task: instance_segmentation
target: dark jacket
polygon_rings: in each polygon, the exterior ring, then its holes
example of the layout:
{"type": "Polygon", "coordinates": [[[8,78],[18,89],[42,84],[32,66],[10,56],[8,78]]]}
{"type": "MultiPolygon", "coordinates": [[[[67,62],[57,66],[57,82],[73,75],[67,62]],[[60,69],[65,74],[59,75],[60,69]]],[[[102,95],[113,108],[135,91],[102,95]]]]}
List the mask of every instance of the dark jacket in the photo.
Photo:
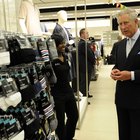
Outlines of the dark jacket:
{"type": "Polygon", "coordinates": [[[87,47],[87,60],[88,72],[91,72],[93,68],[93,67],[95,64],[95,57],[94,53],[90,47],[90,43],[88,43],[88,41],[86,46],[86,41],[82,39],[81,38],[78,44],[78,48],[79,62],[79,71],[82,72],[86,72],[86,64],[85,57],[86,59],[85,52],[85,47],[87,47]]]}
{"type": "Polygon", "coordinates": [[[60,61],[59,59],[55,59],[52,63],[53,68],[56,76],[57,78],[57,82],[53,85],[51,87],[51,94],[54,96],[60,96],[69,94],[73,94],[73,90],[70,85],[69,82],[69,73],[70,67],[68,63],[68,61],[69,61],[67,56],[65,54],[64,57],[64,62],[60,61]]]}
{"type": "Polygon", "coordinates": [[[139,37],[133,47],[130,53],[129,54],[127,58],[126,55],[126,45],[127,39],[123,39],[123,40],[119,42],[116,52],[116,62],[114,68],[116,68],[122,71],[125,70],[130,71],[134,71],[135,79],[134,81],[129,80],[125,81],[117,81],[116,89],[115,102],[117,106],[128,108],[140,108],[140,37],[139,37]]]}
{"type": "Polygon", "coordinates": [[[117,43],[116,41],[113,45],[113,47],[110,54],[111,60],[111,64],[115,64],[116,58],[116,53],[117,47],[119,44],[119,40],[117,43]]]}
{"type": "Polygon", "coordinates": [[[70,39],[71,41],[73,39],[72,34],[71,35],[67,28],[64,27],[66,31],[66,33],[65,32],[63,28],[57,23],[56,24],[56,25],[54,29],[52,34],[60,34],[62,37],[63,35],[63,37],[66,42],[66,44],[68,44],[70,39]],[[68,34],[68,39],[67,37],[68,34]],[[67,33],[67,36],[66,34],[67,33]]]}

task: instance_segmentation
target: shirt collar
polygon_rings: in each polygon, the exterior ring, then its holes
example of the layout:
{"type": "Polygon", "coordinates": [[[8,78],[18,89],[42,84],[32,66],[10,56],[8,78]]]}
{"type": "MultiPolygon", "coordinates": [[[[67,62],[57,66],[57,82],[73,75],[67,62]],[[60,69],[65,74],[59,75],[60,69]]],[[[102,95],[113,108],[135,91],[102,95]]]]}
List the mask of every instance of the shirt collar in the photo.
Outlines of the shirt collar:
{"type": "Polygon", "coordinates": [[[126,38],[129,40],[129,39],[136,40],[137,40],[140,34],[140,30],[138,29],[136,33],[130,38],[126,38]]]}
{"type": "Polygon", "coordinates": [[[79,38],[82,40],[87,41],[87,40],[83,38],[79,38]]]}

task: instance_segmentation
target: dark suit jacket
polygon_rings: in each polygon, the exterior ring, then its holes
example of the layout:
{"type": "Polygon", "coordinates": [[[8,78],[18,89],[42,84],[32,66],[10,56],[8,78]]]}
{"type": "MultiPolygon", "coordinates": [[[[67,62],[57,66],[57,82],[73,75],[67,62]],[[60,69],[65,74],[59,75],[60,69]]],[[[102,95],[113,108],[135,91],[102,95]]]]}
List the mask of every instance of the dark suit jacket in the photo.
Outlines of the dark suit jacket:
{"type": "Polygon", "coordinates": [[[140,108],[140,35],[133,47],[131,51],[128,56],[127,58],[126,55],[126,45],[127,39],[123,39],[123,40],[119,42],[116,53],[116,62],[114,68],[116,68],[122,71],[123,70],[134,71],[135,76],[135,80],[133,81],[129,80],[125,81],[117,81],[116,89],[115,102],[117,106],[128,108],[140,108]]]}
{"type": "MultiPolygon", "coordinates": [[[[81,38],[78,44],[78,48],[79,62],[79,71],[82,72],[86,72],[86,68],[85,53],[86,41],[82,39],[81,38]]],[[[88,72],[91,72],[93,68],[93,65],[95,65],[95,57],[94,53],[90,47],[90,43],[87,43],[87,58],[88,72]]]]}
{"type": "Polygon", "coordinates": [[[53,33],[52,34],[55,34],[56,33],[56,34],[60,34],[61,36],[63,36],[64,39],[65,39],[67,45],[69,40],[72,40],[73,39],[72,34],[70,34],[70,33],[66,27],[65,30],[66,30],[68,37],[68,39],[67,39],[66,33],[65,33],[64,29],[57,22],[56,25],[53,31],[53,33]],[[68,39],[69,39],[69,40],[68,39]]]}
{"type": "Polygon", "coordinates": [[[115,64],[116,58],[116,53],[117,47],[119,44],[119,42],[115,42],[113,45],[113,47],[110,54],[111,60],[111,64],[115,64]]]}

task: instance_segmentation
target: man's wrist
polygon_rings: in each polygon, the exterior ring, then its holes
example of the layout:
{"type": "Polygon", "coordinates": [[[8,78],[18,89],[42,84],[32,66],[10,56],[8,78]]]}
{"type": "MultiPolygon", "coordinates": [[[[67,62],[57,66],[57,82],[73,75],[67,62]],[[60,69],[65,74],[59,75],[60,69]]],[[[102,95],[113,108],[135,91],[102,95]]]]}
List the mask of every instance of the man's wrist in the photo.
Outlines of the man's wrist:
{"type": "Polygon", "coordinates": [[[131,71],[131,80],[134,81],[135,79],[134,71],[131,71]]]}

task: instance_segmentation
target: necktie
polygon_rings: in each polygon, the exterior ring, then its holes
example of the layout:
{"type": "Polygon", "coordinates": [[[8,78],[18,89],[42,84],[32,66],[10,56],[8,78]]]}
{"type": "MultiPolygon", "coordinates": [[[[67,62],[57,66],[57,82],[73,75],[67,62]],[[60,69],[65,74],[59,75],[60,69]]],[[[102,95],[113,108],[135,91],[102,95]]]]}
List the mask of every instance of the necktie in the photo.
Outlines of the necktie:
{"type": "Polygon", "coordinates": [[[133,44],[132,40],[133,42],[132,38],[129,38],[127,41],[127,56],[128,56],[133,46],[133,44]]]}

